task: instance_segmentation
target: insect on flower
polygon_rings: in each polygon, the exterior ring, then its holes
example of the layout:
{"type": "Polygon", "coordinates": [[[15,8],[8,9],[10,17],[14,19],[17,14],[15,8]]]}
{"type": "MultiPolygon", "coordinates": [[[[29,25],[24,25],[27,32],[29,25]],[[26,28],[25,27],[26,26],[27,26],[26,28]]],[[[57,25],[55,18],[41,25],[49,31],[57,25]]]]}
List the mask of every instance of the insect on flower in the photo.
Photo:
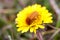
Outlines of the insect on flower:
{"type": "Polygon", "coordinates": [[[53,15],[49,12],[48,11],[46,8],[47,7],[41,7],[41,5],[37,4],[33,4],[35,5],[29,6],[20,11],[19,12],[17,15],[16,21],[15,19],[18,29],[17,28],[18,33],[19,31],[23,33],[28,31],[36,33],[36,30],[40,28],[40,29],[44,29],[45,27],[45,26],[41,24],[46,23],[52,23],[53,21],[52,20],[52,16],[50,15],[53,15]]]}

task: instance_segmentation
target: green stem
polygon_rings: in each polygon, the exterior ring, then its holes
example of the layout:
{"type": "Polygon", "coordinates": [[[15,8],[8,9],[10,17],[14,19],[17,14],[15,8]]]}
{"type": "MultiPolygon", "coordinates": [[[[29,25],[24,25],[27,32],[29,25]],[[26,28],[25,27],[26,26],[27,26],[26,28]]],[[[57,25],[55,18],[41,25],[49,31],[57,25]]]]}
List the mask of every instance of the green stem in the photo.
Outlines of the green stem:
{"type": "Polygon", "coordinates": [[[60,16],[59,14],[57,21],[56,27],[59,28],[60,26],[60,16]]]}

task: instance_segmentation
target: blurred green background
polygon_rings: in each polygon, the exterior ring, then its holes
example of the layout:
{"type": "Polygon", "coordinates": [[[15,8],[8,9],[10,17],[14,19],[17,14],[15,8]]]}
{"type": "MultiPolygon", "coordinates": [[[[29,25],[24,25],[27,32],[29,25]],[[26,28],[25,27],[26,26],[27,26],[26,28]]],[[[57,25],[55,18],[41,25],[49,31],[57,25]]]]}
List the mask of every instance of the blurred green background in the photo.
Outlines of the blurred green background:
{"type": "MultiPolygon", "coordinates": [[[[43,34],[44,40],[47,40],[52,36],[54,32],[56,32],[60,27],[60,26],[58,27],[55,25],[60,25],[60,23],[57,24],[57,20],[59,22],[57,19],[57,16],[55,12],[52,8],[49,2],[49,0],[0,0],[0,40],[38,40],[36,36],[33,37],[33,34],[28,32],[23,34],[19,32],[19,34],[16,30],[16,28],[15,19],[18,12],[27,6],[37,3],[37,4],[41,4],[42,6],[46,6],[46,7],[49,11],[50,12],[54,15],[51,16],[53,16],[53,20],[54,22],[52,24],[46,25],[46,28],[43,32],[43,34]],[[59,28],[56,30],[54,29],[49,26],[54,26],[52,27],[59,28]],[[47,38],[48,38],[48,39],[47,39],[47,38]]],[[[53,38],[52,40],[60,40],[60,33],[59,35],[60,32],[58,32],[53,38]]],[[[59,8],[60,8],[60,0],[55,0],[59,8]]]]}

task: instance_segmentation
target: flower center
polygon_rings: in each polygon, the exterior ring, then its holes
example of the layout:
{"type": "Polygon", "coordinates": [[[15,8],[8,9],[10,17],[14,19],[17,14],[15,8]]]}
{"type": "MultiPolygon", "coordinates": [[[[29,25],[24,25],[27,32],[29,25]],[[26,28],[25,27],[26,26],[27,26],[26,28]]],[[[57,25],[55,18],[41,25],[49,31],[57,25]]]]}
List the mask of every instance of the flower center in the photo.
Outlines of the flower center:
{"type": "Polygon", "coordinates": [[[32,24],[34,20],[35,21],[38,17],[38,11],[37,13],[36,11],[32,13],[27,17],[26,22],[28,25],[32,24]]]}

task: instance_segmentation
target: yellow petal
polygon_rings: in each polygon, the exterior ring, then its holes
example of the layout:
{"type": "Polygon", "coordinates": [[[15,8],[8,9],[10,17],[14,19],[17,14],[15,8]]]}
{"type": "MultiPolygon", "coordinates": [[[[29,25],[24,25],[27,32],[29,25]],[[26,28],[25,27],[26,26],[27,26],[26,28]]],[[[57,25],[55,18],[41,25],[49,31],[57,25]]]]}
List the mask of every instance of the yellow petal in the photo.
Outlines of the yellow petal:
{"type": "Polygon", "coordinates": [[[22,31],[21,33],[27,32],[29,29],[29,27],[25,27],[22,31]]]}
{"type": "Polygon", "coordinates": [[[36,29],[34,29],[34,33],[36,34],[36,29]]]}
{"type": "Polygon", "coordinates": [[[22,30],[21,26],[20,28],[17,29],[18,32],[22,30]]]}
{"type": "Polygon", "coordinates": [[[34,28],[32,26],[30,29],[30,32],[33,32],[34,28]]]}
{"type": "Polygon", "coordinates": [[[42,25],[36,25],[40,28],[43,29],[46,28],[42,25]]]}

